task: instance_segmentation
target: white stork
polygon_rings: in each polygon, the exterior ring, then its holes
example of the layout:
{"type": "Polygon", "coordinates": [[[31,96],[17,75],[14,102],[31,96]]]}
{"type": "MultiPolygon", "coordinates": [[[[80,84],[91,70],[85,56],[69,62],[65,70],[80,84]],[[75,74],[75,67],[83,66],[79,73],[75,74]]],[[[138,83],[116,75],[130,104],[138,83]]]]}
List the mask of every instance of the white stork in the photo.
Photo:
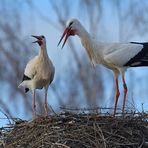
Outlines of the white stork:
{"type": "Polygon", "coordinates": [[[77,35],[80,39],[83,46],[86,50],[87,53],[90,60],[93,65],[100,64],[112,70],[114,74],[115,78],[116,90],[116,97],[114,111],[114,115],[115,117],[118,100],[118,99],[120,95],[118,83],[118,77],[120,73],[122,76],[123,85],[124,89],[124,97],[122,109],[122,112],[124,112],[126,98],[127,90],[127,86],[125,80],[125,72],[128,67],[148,66],[148,43],[139,43],[135,42],[125,43],[102,43],[95,40],[94,40],[77,19],[69,19],[66,25],[66,28],[58,44],[59,45],[64,37],[65,37],[62,47],[63,48],[69,36],[72,36],[77,35]]]}
{"type": "Polygon", "coordinates": [[[37,40],[32,43],[38,43],[40,47],[40,49],[39,54],[32,59],[28,62],[25,69],[23,78],[22,82],[19,86],[19,88],[21,87],[25,88],[25,92],[27,92],[30,90],[32,91],[33,95],[33,116],[36,115],[36,109],[35,94],[35,90],[37,89],[41,89],[44,87],[45,90],[44,103],[45,114],[47,117],[48,113],[47,96],[47,94],[48,88],[50,84],[53,80],[55,71],[55,69],[51,61],[48,56],[46,46],[46,40],[44,36],[36,36],[32,35],[33,38],[34,36],[37,40]]]}

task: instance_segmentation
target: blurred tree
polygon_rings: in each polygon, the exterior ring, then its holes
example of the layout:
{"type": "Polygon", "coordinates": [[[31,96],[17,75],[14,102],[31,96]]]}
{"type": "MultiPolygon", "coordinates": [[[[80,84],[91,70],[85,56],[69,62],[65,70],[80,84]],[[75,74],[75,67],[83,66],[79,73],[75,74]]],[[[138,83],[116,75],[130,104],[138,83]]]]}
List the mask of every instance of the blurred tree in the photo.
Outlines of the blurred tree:
{"type": "MultiPolygon", "coordinates": [[[[81,44],[76,44],[70,40],[69,41],[69,48],[73,56],[73,59],[69,59],[71,63],[69,66],[69,61],[67,67],[69,72],[70,73],[66,75],[67,82],[66,86],[67,90],[66,101],[66,105],[75,107],[82,106],[82,105],[94,107],[98,105],[98,102],[101,102],[103,98],[105,92],[103,87],[102,78],[102,72],[98,68],[97,73],[90,63],[89,59],[88,59],[86,53],[85,55],[80,51],[83,51],[79,48],[82,48],[81,44]],[[79,103],[81,100],[81,104],[79,103]],[[71,103],[74,102],[76,103],[71,103]]],[[[93,30],[92,34],[94,34],[94,38],[95,37],[98,31],[97,27],[99,27],[101,16],[102,10],[101,1],[96,0],[92,1],[87,0],[83,1],[77,1],[78,8],[72,8],[74,9],[78,9],[77,14],[78,12],[77,16],[83,13],[84,17],[86,17],[85,21],[86,25],[90,26],[90,30],[93,30]],[[82,6],[84,8],[82,13],[82,6]]],[[[73,1],[70,1],[66,0],[62,6],[63,2],[64,1],[60,1],[60,3],[56,1],[49,1],[51,5],[51,7],[54,11],[56,15],[57,19],[58,20],[61,29],[64,30],[66,21],[72,16],[74,12],[71,10],[72,2],[73,1]],[[61,10],[61,6],[63,7],[62,10],[64,11],[59,11],[61,10]]],[[[63,88],[59,88],[57,89],[61,89],[63,88]]]]}
{"type": "MultiPolygon", "coordinates": [[[[78,17],[94,38],[102,39],[101,38],[108,40],[108,36],[112,38],[108,31],[107,24],[106,26],[104,16],[110,21],[112,20],[106,16],[112,16],[113,20],[117,19],[118,25],[118,29],[116,22],[112,22],[108,25],[112,24],[116,27],[112,29],[117,31],[119,41],[129,41],[137,34],[137,36],[146,34],[145,30],[148,22],[147,15],[147,10],[148,6],[147,1],[139,2],[141,1],[125,1],[113,0],[109,1],[101,0],[83,0],[79,1],[66,0],[62,1],[62,0],[57,1],[49,0],[49,14],[43,14],[43,8],[40,8],[36,5],[37,1],[29,0],[23,1],[17,0],[13,1],[7,0],[2,0],[0,3],[0,11],[1,15],[0,28],[1,33],[0,36],[0,50],[1,54],[0,63],[0,82],[3,87],[0,90],[1,95],[0,106],[5,112],[11,116],[13,115],[11,111],[7,106],[7,97],[18,113],[19,109],[24,108],[25,113],[29,116],[32,112],[31,103],[31,99],[26,99],[30,97],[17,87],[22,78],[22,74],[25,66],[31,55],[34,55],[34,51],[29,49],[31,45],[28,38],[30,34],[26,38],[22,38],[25,25],[23,19],[24,15],[21,11],[22,7],[26,7],[29,12],[30,16],[35,16],[42,21],[51,25],[60,31],[59,36],[64,31],[66,21],[73,16],[78,17]],[[20,108],[17,102],[21,98],[24,106],[20,108]],[[54,20],[50,15],[51,10],[55,16],[54,20]],[[112,8],[112,15],[108,9],[109,7],[112,8]]],[[[68,45],[69,51],[64,51],[69,54],[66,58],[67,64],[63,66],[61,73],[57,74],[57,78],[51,88],[52,93],[58,103],[58,106],[64,105],[74,107],[89,106],[93,107],[102,104],[106,104],[107,99],[105,99],[106,93],[109,94],[106,90],[107,84],[112,90],[112,83],[113,79],[110,74],[106,75],[105,70],[99,67],[95,69],[92,67],[87,56],[82,48],[80,43],[76,44],[74,39],[72,40],[68,39],[68,45]],[[106,83],[102,80],[106,78],[107,78],[108,83],[106,83]]],[[[42,112],[42,103],[41,99],[38,99],[39,111],[42,112]]],[[[113,92],[111,98],[115,99],[113,92]]],[[[30,17],[31,21],[30,26],[33,19],[33,17],[30,17]]]]}
{"type": "MultiPolygon", "coordinates": [[[[8,86],[5,89],[9,90],[8,97],[10,102],[11,101],[17,110],[19,103],[16,102],[21,94],[26,114],[31,113],[31,105],[30,100],[27,99],[28,95],[24,94],[23,91],[18,89],[17,87],[22,78],[22,74],[25,66],[31,54],[34,54],[29,50],[30,44],[27,39],[22,38],[21,36],[23,33],[22,29],[23,25],[22,26],[23,20],[22,15],[20,12],[21,7],[25,3],[18,0],[13,4],[12,4],[10,9],[10,2],[6,1],[1,1],[1,5],[0,10],[2,12],[2,18],[0,24],[0,28],[2,33],[0,37],[0,46],[1,52],[4,56],[0,60],[1,66],[1,75],[0,79],[4,86],[8,86]],[[9,22],[11,18],[11,23],[9,22]]],[[[79,54],[77,49],[82,47],[77,47],[73,42],[69,42],[70,49],[73,55],[73,59],[71,59],[71,65],[68,64],[64,71],[67,68],[68,73],[63,77],[58,78],[52,88],[57,100],[59,100],[59,105],[71,105],[75,107],[81,106],[82,102],[89,106],[96,106],[97,102],[96,101],[97,98],[103,98],[104,91],[103,90],[103,85],[101,82],[101,70],[99,76],[91,66],[88,60],[85,56],[79,54]]],[[[72,14],[70,6],[71,1],[65,1],[64,8],[62,12],[60,11],[62,2],[61,0],[61,4],[56,1],[49,1],[53,10],[55,11],[55,14],[59,23],[59,28],[62,26],[63,29],[65,26],[66,17],[70,17],[70,14],[72,14]]],[[[26,3],[29,7],[28,8],[30,12],[33,11],[38,15],[45,21],[52,25],[56,24],[50,18],[50,16],[44,16],[40,10],[36,6],[34,2],[26,1],[26,3]]],[[[97,1],[92,2],[87,1],[79,3],[81,5],[85,4],[85,10],[87,13],[91,11],[96,13],[98,8],[99,8],[99,4],[97,1]],[[94,4],[98,6],[98,7],[93,7],[94,4]]],[[[99,16],[101,12],[98,11],[98,16],[97,13],[95,18],[90,18],[94,15],[89,16],[88,19],[93,22],[90,24],[94,24],[94,28],[97,23],[99,24],[99,16]]],[[[1,99],[1,106],[7,113],[11,115],[11,111],[7,108],[6,103],[2,102],[5,99],[1,99]]],[[[38,100],[40,105],[40,109],[42,108],[42,104],[39,98],[38,100]]],[[[6,95],[2,96],[6,98],[6,95]]]]}
{"type": "Polygon", "coordinates": [[[2,87],[0,91],[2,95],[1,94],[2,99],[0,99],[0,107],[10,116],[12,116],[12,112],[11,112],[10,108],[8,108],[7,104],[12,103],[17,112],[20,112],[17,109],[19,105],[20,104],[15,102],[17,102],[20,95],[23,97],[24,106],[27,106],[26,111],[27,114],[29,110],[30,112],[31,110],[31,104],[30,104],[28,99],[26,99],[26,95],[22,91],[18,89],[18,85],[21,80],[23,75],[22,76],[23,69],[25,65],[24,65],[27,61],[29,58],[29,54],[33,53],[30,49],[29,51],[30,46],[30,42],[28,43],[26,39],[20,37],[23,35],[22,28],[22,19],[21,15],[20,10],[22,3],[18,2],[17,0],[15,4],[11,1],[7,1],[2,0],[4,1],[0,1],[0,11],[1,15],[0,28],[1,35],[0,33],[0,53],[1,51],[0,66],[0,80],[3,87],[2,87]]]}

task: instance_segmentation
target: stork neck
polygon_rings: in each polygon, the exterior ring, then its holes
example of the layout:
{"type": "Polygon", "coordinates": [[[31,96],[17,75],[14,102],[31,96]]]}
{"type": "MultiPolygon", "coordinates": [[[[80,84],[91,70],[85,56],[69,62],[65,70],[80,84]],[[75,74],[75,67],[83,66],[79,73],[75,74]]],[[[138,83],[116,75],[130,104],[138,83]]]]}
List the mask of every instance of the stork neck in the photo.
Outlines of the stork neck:
{"type": "Polygon", "coordinates": [[[45,57],[43,58],[48,57],[46,46],[44,47],[41,46],[39,53],[40,58],[41,57],[45,57]]]}
{"type": "Polygon", "coordinates": [[[91,38],[90,35],[83,26],[81,26],[78,32],[77,31],[77,35],[82,39],[83,38],[91,38]]]}
{"type": "Polygon", "coordinates": [[[92,39],[90,35],[85,29],[85,28],[81,26],[81,32],[80,30],[77,34],[80,38],[82,44],[86,50],[93,50],[91,49],[93,48],[90,49],[90,48],[92,45],[92,39]]]}
{"type": "Polygon", "coordinates": [[[92,39],[88,32],[86,31],[86,32],[82,34],[84,35],[79,36],[81,40],[81,42],[84,48],[85,48],[90,60],[93,65],[95,65],[95,58],[96,60],[94,52],[94,47],[92,39]]]}

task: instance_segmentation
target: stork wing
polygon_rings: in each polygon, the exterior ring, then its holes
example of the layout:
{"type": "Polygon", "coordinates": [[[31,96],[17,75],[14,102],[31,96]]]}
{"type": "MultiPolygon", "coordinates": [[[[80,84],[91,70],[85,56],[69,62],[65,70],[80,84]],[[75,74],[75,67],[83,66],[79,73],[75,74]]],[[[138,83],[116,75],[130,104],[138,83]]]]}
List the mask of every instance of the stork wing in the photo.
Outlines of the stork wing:
{"type": "Polygon", "coordinates": [[[38,60],[38,56],[35,57],[27,63],[24,74],[31,79],[34,79],[32,78],[36,75],[37,71],[36,66],[38,60]]]}
{"type": "Polygon", "coordinates": [[[115,43],[117,44],[113,44],[112,46],[108,46],[111,48],[105,49],[108,51],[105,51],[104,58],[105,61],[112,64],[119,66],[123,66],[141,51],[143,47],[143,45],[139,44],[135,44],[129,43],[125,44],[121,44],[115,43]]]}

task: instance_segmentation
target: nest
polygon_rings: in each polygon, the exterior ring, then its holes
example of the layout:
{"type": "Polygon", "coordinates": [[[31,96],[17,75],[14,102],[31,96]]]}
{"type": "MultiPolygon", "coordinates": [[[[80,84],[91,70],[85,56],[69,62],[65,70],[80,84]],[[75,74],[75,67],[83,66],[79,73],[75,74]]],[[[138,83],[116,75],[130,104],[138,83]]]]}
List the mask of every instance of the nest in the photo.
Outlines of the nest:
{"type": "Polygon", "coordinates": [[[14,124],[9,125],[6,129],[1,129],[1,140],[2,142],[1,147],[12,148],[72,148],[148,148],[148,114],[130,114],[122,116],[113,117],[109,114],[105,115],[97,114],[73,113],[68,112],[64,113],[57,114],[49,117],[39,117],[31,121],[24,121],[22,120],[18,121],[14,124]]]}

